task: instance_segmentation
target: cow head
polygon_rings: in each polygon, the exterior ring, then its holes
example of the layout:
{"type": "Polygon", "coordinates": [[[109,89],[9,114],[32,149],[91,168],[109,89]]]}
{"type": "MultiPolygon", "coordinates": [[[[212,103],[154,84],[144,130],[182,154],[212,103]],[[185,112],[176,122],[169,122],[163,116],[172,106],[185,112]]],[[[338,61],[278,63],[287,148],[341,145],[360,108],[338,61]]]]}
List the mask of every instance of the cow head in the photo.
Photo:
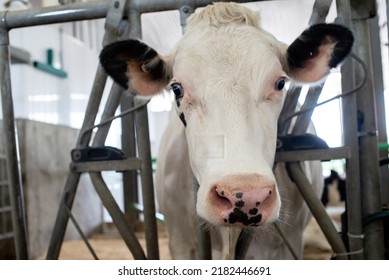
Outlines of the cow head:
{"type": "Polygon", "coordinates": [[[353,37],[350,31],[344,27],[332,24],[321,24],[313,26],[305,31],[288,47],[260,27],[258,14],[238,4],[219,3],[210,6],[190,17],[186,33],[169,55],[161,56],[157,52],[140,41],[132,40],[116,42],[104,48],[100,57],[102,65],[110,76],[123,87],[143,96],[151,96],[169,86],[176,96],[175,109],[185,128],[192,169],[200,185],[197,197],[197,213],[212,224],[222,226],[256,226],[269,223],[278,218],[280,207],[280,199],[272,169],[276,148],[277,122],[285,96],[285,84],[289,79],[302,83],[316,83],[325,77],[331,68],[340,63],[350,52],[353,42],[353,37]]]}

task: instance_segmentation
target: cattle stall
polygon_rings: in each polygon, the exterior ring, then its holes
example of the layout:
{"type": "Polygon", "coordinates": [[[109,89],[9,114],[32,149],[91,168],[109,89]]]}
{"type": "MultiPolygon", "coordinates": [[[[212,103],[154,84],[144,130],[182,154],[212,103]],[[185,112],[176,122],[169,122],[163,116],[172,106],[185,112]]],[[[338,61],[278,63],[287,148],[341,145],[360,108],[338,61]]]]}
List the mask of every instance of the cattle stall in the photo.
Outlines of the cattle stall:
{"type": "MultiPolygon", "coordinates": [[[[287,162],[291,175],[301,189],[303,195],[334,249],[334,258],[367,259],[383,259],[385,253],[383,221],[387,215],[386,208],[389,203],[388,170],[379,166],[379,157],[387,157],[387,152],[378,150],[378,143],[387,143],[384,117],[383,86],[381,60],[376,57],[380,52],[376,4],[372,1],[338,1],[336,3],[338,14],[337,21],[352,28],[356,41],[353,59],[347,59],[342,68],[342,84],[344,95],[342,99],[344,139],[344,147],[293,152],[281,151],[276,154],[276,162],[287,162]],[[318,201],[309,191],[309,186],[295,162],[306,160],[328,160],[337,158],[346,158],[347,190],[347,247],[332,228],[323,208],[317,207],[318,201]],[[364,94],[353,94],[356,89],[364,94]]],[[[100,104],[107,76],[99,65],[82,126],[75,149],[71,151],[72,160],[49,246],[48,259],[58,258],[68,220],[72,218],[71,210],[81,174],[89,172],[95,190],[112,217],[126,244],[136,259],[159,259],[150,150],[146,102],[130,96],[123,99],[123,90],[114,84],[106,104],[100,104]],[[113,170],[123,172],[126,194],[133,199],[136,185],[136,169],[140,171],[143,198],[145,230],[148,249],[144,252],[128,222],[137,219],[127,207],[124,215],[116,204],[101,175],[102,170],[113,170]],[[125,156],[118,150],[104,145],[115,111],[120,104],[123,120],[123,151],[125,156]],[[101,124],[95,125],[97,109],[105,105],[101,124]],[[103,161],[93,161],[93,156],[98,157],[102,153],[108,157],[103,161]],[[97,129],[92,139],[92,130],[97,129]]],[[[28,259],[25,213],[14,116],[10,77],[9,46],[9,30],[17,28],[74,21],[106,18],[104,45],[122,38],[142,38],[140,16],[145,13],[173,10],[179,11],[183,28],[189,15],[198,7],[204,6],[213,1],[133,1],[117,0],[92,2],[31,10],[3,12],[0,30],[1,70],[0,74],[6,155],[7,177],[12,209],[12,226],[15,236],[15,247],[18,259],[28,259]]],[[[324,22],[332,1],[322,1],[316,0],[309,24],[324,22]]],[[[300,130],[293,131],[296,136],[304,134],[311,114],[300,114],[297,121],[300,130]]],[[[291,111],[286,108],[283,113],[279,129],[281,137],[288,129],[291,111]]],[[[321,89],[314,88],[316,99],[308,100],[302,110],[316,106],[321,89]]],[[[250,242],[249,234],[241,243],[242,255],[250,242]]],[[[209,248],[203,245],[203,258],[209,258],[209,248]]],[[[295,103],[298,97],[297,93],[289,95],[295,103]]],[[[207,235],[202,232],[203,239],[208,240],[207,235]]]]}

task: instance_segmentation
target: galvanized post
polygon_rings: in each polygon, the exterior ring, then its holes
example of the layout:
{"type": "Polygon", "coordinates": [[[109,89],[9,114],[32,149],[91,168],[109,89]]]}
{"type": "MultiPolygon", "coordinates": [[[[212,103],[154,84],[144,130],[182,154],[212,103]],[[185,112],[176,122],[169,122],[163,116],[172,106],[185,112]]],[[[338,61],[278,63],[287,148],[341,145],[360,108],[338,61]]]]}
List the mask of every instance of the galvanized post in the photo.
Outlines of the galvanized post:
{"type": "MultiPolygon", "coordinates": [[[[133,204],[138,202],[138,171],[127,171],[122,173],[123,181],[124,209],[125,216],[128,222],[133,225],[135,229],[138,227],[139,220],[139,216],[137,212],[133,211],[133,204]]],[[[121,123],[121,136],[122,150],[127,157],[136,157],[136,148],[135,125],[135,118],[133,113],[122,118],[121,123]]],[[[128,19],[128,28],[127,32],[129,37],[132,38],[140,39],[142,35],[141,32],[141,23],[139,22],[140,16],[139,12],[131,10],[127,7],[128,19]]],[[[134,99],[133,94],[127,93],[122,95],[120,103],[120,110],[124,111],[134,106],[134,99]]]]}
{"type": "Polygon", "coordinates": [[[127,246],[130,250],[136,260],[142,260],[146,259],[142,248],[135,234],[129,227],[125,219],[121,210],[117,204],[112,194],[105,183],[100,172],[90,172],[90,176],[94,187],[99,196],[102,201],[104,206],[106,207],[123,239],[127,246]]]}
{"type": "MultiPolygon", "coordinates": [[[[375,98],[373,78],[371,43],[371,38],[369,30],[369,17],[374,15],[375,11],[372,7],[372,1],[358,1],[358,3],[351,2],[353,14],[353,29],[355,37],[355,45],[359,47],[354,49],[355,53],[363,60],[367,68],[367,82],[363,88],[359,91],[357,98],[357,104],[360,115],[359,130],[360,164],[361,196],[363,197],[362,204],[362,218],[380,212],[382,208],[380,178],[378,148],[378,143],[375,98]]],[[[378,220],[369,224],[364,227],[364,250],[366,259],[384,259],[384,241],[383,224],[382,220],[378,220]]],[[[355,67],[355,72],[356,80],[363,80],[363,73],[359,68],[355,67]]]]}
{"type": "MultiPolygon", "coordinates": [[[[14,233],[14,239],[16,255],[17,259],[28,259],[28,246],[26,220],[26,215],[24,205],[23,185],[22,185],[20,161],[18,146],[17,131],[14,115],[13,101],[11,88],[10,65],[9,42],[9,36],[8,29],[3,19],[0,24],[0,72],[1,94],[1,100],[3,116],[3,128],[7,170],[7,177],[9,184],[10,199],[12,210],[12,225],[14,233]]],[[[2,19],[5,17],[5,13],[1,13],[2,19]]]]}
{"type": "MultiPolygon", "coordinates": [[[[343,132],[343,139],[344,145],[348,146],[352,155],[351,158],[346,160],[347,188],[346,190],[347,196],[346,208],[347,212],[347,228],[342,229],[347,231],[347,236],[350,255],[350,259],[363,259],[363,238],[361,202],[360,168],[359,163],[359,145],[358,141],[357,114],[357,98],[355,93],[342,98],[343,132]]],[[[353,60],[347,58],[341,67],[342,83],[342,88],[343,92],[351,90],[355,87],[354,68],[353,60]]],[[[336,1],[338,13],[337,23],[345,25],[351,29],[351,10],[349,0],[336,1]]]]}
{"type": "Polygon", "coordinates": [[[323,205],[320,200],[317,196],[309,181],[303,171],[299,162],[291,162],[286,165],[289,173],[292,179],[295,183],[307,204],[320,226],[320,227],[334,251],[334,256],[338,259],[348,259],[346,252],[346,249],[342,241],[339,237],[332,221],[329,217],[325,210],[323,205]]]}
{"type": "MultiPolygon", "coordinates": [[[[139,157],[142,161],[141,174],[140,172],[142,187],[142,195],[144,210],[144,221],[146,241],[147,257],[149,259],[159,259],[158,235],[155,214],[156,211],[155,202],[153,180],[149,132],[148,119],[147,106],[144,106],[143,108],[135,112],[135,130],[130,131],[133,133],[136,131],[138,141],[137,142],[138,153],[139,157]]],[[[130,37],[135,38],[141,38],[141,14],[135,9],[129,11],[130,33],[130,37]]],[[[135,99],[133,101],[135,105],[140,105],[142,101],[135,99]]],[[[122,104],[122,109],[124,108],[125,104],[122,104]]],[[[129,128],[122,127],[126,130],[129,128]]]]}
{"type": "MultiPolygon", "coordinates": [[[[140,173],[142,185],[142,194],[144,209],[144,220],[146,241],[147,257],[149,259],[159,259],[159,254],[158,237],[155,213],[156,213],[153,181],[151,156],[149,131],[148,120],[147,105],[135,112],[136,127],[136,131],[138,139],[137,144],[139,157],[141,160],[141,173],[140,173]]],[[[140,104],[145,101],[142,101],[135,99],[135,106],[140,104]]]]}
{"type": "MultiPolygon", "coordinates": [[[[210,232],[206,230],[205,230],[201,227],[200,220],[196,220],[198,221],[195,221],[196,234],[198,239],[199,253],[199,259],[204,260],[211,260],[212,258],[212,250],[210,232]]],[[[195,206],[197,203],[197,195],[199,188],[199,184],[195,176],[193,174],[192,179],[193,190],[195,195],[194,197],[195,201],[195,206]]]]}
{"type": "MultiPolygon", "coordinates": [[[[386,125],[387,125],[385,116],[386,116],[383,75],[381,49],[380,30],[379,26],[378,17],[376,16],[369,21],[369,28],[371,36],[372,52],[374,54],[372,58],[372,65],[374,73],[373,77],[376,100],[377,114],[378,135],[378,139],[379,143],[388,143],[386,125]]],[[[381,195],[383,205],[389,206],[389,172],[387,165],[380,169],[381,175],[381,188],[382,197],[381,195]]],[[[388,158],[388,150],[379,150],[379,158],[388,158]]]]}

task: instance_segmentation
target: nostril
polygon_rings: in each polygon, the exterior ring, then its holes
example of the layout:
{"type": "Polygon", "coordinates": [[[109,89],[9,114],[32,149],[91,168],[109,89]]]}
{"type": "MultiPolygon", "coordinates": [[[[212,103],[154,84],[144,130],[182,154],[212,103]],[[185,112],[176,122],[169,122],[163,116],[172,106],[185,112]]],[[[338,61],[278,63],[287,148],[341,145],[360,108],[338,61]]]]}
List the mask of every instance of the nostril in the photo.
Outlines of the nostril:
{"type": "Polygon", "coordinates": [[[226,197],[225,196],[224,191],[219,191],[215,188],[212,192],[212,202],[214,205],[220,209],[232,209],[233,207],[233,205],[230,200],[226,197]]]}

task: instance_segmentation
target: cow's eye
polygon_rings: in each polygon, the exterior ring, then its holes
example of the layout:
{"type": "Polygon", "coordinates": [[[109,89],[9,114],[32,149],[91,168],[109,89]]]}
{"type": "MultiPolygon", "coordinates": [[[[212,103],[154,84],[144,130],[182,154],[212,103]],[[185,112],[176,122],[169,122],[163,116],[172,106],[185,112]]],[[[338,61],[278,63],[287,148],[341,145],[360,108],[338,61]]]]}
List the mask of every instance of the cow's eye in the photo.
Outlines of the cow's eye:
{"type": "Polygon", "coordinates": [[[286,82],[286,78],[284,77],[280,77],[275,83],[275,90],[280,91],[285,87],[286,82]]]}
{"type": "Polygon", "coordinates": [[[171,87],[173,92],[175,96],[175,98],[176,100],[181,99],[184,95],[184,91],[182,85],[179,83],[175,82],[171,84],[171,87]]]}

